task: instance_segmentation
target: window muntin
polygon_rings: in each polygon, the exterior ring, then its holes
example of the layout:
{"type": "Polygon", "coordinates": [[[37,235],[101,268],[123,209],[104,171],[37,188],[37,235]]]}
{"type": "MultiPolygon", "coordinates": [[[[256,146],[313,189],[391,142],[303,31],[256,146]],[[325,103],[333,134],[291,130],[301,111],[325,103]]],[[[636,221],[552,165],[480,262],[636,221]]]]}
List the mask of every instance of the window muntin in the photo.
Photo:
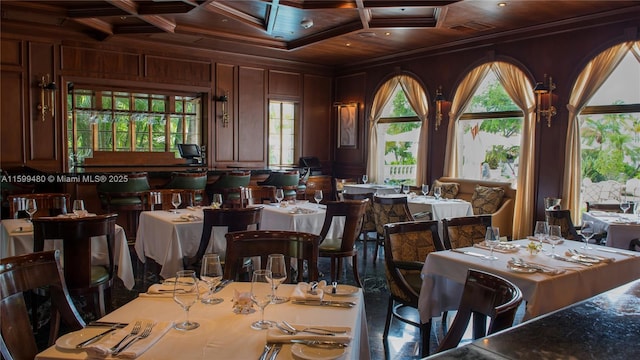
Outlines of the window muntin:
{"type": "Polygon", "coordinates": [[[498,80],[494,72],[490,71],[479,86],[466,112],[460,117],[457,132],[459,177],[467,179],[480,179],[511,182],[515,188],[518,171],[520,152],[521,133],[524,119],[523,113],[512,100],[498,80]]]}
{"type": "Polygon", "coordinates": [[[582,177],[581,202],[616,203],[622,200],[633,201],[640,200],[640,160],[640,82],[629,79],[640,79],[640,63],[630,51],[589,101],[579,116],[581,147],[581,171],[582,177]]]}
{"type": "Polygon", "coordinates": [[[92,155],[93,151],[172,151],[178,154],[177,144],[185,142],[201,144],[201,96],[185,94],[179,95],[169,95],[92,89],[88,86],[72,89],[68,95],[67,108],[68,156],[79,161],[92,155]]]}
{"type": "Polygon", "coordinates": [[[295,145],[296,126],[298,109],[297,103],[288,101],[269,101],[269,116],[268,163],[269,166],[290,166],[295,164],[295,156],[296,152],[295,145]]]}

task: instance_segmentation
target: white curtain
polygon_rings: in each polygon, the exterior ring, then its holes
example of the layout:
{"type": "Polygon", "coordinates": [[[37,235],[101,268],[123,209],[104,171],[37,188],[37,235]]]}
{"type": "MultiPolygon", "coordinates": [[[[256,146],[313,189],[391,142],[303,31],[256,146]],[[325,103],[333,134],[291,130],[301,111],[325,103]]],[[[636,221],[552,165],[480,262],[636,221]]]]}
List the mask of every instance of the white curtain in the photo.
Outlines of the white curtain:
{"type": "Polygon", "coordinates": [[[486,75],[490,68],[490,62],[479,66],[472,70],[462,81],[458,87],[452,102],[447,133],[447,142],[445,155],[444,172],[445,176],[454,177],[458,176],[458,146],[456,137],[458,120],[465,110],[482,81],[486,75]]]}
{"type": "Polygon", "coordinates": [[[421,128],[419,136],[416,173],[416,185],[420,186],[424,181],[425,178],[428,158],[428,148],[427,144],[428,134],[428,101],[423,88],[414,78],[403,74],[400,78],[400,84],[405,93],[409,103],[416,113],[421,122],[421,128]]]}
{"type": "Polygon", "coordinates": [[[514,65],[504,62],[494,62],[491,67],[507,93],[517,106],[523,111],[524,115],[521,137],[516,197],[514,207],[514,218],[512,232],[514,239],[523,238],[532,233],[535,183],[534,179],[535,139],[536,121],[534,120],[535,100],[531,84],[524,73],[514,65]]]}
{"type": "Polygon", "coordinates": [[[579,114],[585,106],[622,60],[629,50],[634,49],[634,55],[638,57],[638,48],[640,41],[619,44],[604,51],[590,61],[579,75],[571,93],[570,100],[567,106],[569,113],[569,119],[565,151],[565,167],[563,181],[563,207],[568,208],[571,212],[574,223],[580,223],[581,154],[579,114]]]}

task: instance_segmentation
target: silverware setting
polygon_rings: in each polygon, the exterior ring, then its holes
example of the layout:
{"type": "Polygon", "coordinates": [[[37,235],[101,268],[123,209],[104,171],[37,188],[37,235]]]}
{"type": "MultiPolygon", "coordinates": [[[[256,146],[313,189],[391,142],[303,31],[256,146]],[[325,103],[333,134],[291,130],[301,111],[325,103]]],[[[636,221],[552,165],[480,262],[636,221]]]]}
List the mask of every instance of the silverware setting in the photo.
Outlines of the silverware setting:
{"type": "Polygon", "coordinates": [[[112,355],[117,355],[138,341],[146,338],[151,334],[152,330],[155,325],[155,323],[147,323],[145,328],[142,333],[139,334],[134,337],[128,342],[124,345],[114,351],[112,355]]]}
{"type": "Polygon", "coordinates": [[[279,353],[282,348],[283,343],[278,343],[276,344],[275,344],[270,355],[269,360],[276,360],[277,357],[279,353]]]}
{"type": "Polygon", "coordinates": [[[108,334],[114,331],[120,329],[114,325],[112,327],[107,330],[100,333],[76,345],[76,348],[79,349],[91,344],[101,339],[108,334]]]}
{"type": "Polygon", "coordinates": [[[343,330],[336,330],[319,327],[307,327],[301,330],[299,330],[294,327],[286,321],[282,321],[282,325],[277,327],[280,329],[292,335],[302,332],[310,333],[320,335],[324,335],[333,336],[337,334],[344,334],[347,332],[343,330]]]}
{"type": "Polygon", "coordinates": [[[512,263],[519,267],[525,268],[534,269],[540,272],[548,274],[560,274],[566,272],[563,270],[557,269],[550,267],[533,263],[528,262],[521,258],[512,257],[512,263]]]}
{"type": "Polygon", "coordinates": [[[140,331],[142,326],[142,322],[137,320],[133,327],[129,334],[128,334],[115,345],[109,349],[113,352],[116,351],[123,342],[128,339],[132,337],[137,335],[140,331]]]}
{"type": "Polygon", "coordinates": [[[264,348],[263,351],[258,359],[259,360],[266,360],[268,355],[273,347],[276,345],[272,343],[266,343],[264,348]]]}
{"type": "Polygon", "coordinates": [[[350,308],[356,305],[354,302],[336,301],[313,300],[294,300],[290,303],[299,305],[322,306],[328,306],[346,308],[350,308]]]}

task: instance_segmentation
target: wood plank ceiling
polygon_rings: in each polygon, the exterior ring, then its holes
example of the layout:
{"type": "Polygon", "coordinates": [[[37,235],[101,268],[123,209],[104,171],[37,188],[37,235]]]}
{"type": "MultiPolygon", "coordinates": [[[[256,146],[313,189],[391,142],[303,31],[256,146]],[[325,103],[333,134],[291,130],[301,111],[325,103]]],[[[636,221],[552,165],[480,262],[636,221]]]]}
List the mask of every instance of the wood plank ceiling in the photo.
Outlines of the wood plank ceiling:
{"type": "Polygon", "coordinates": [[[346,66],[413,52],[448,47],[481,41],[495,41],[548,28],[592,21],[605,17],[615,21],[626,16],[638,16],[640,9],[637,1],[500,0],[453,0],[449,1],[425,0],[235,0],[109,0],[79,1],[15,1],[3,0],[0,4],[3,21],[48,25],[82,32],[106,43],[115,38],[130,38],[166,45],[180,45],[335,66],[346,66]]]}

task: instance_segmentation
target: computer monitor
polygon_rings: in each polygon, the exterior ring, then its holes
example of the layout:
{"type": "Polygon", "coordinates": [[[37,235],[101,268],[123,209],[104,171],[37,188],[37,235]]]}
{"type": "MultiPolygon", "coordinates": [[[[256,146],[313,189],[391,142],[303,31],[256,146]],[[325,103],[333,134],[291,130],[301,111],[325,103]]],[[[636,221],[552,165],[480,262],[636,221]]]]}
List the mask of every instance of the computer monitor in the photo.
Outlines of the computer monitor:
{"type": "Polygon", "coordinates": [[[177,144],[178,149],[180,154],[182,158],[186,159],[190,159],[201,158],[202,156],[200,149],[200,146],[196,144],[177,144]]]}

